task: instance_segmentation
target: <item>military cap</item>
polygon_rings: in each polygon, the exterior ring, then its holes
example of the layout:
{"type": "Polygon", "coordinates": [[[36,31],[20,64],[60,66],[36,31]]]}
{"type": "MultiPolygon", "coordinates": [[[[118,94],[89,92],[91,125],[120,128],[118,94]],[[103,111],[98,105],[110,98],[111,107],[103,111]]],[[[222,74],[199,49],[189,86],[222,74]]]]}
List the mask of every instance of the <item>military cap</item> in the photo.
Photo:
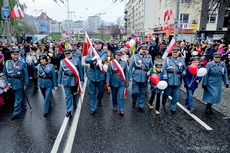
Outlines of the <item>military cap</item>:
{"type": "Polygon", "coordinates": [[[71,52],[73,51],[69,48],[68,48],[63,51],[65,52],[71,52]]]}
{"type": "Polygon", "coordinates": [[[47,54],[39,54],[39,57],[47,57],[47,54]]]}
{"type": "Polygon", "coordinates": [[[172,50],[172,51],[176,52],[180,51],[180,48],[176,46],[177,47],[173,47],[172,50]]]}
{"type": "Polygon", "coordinates": [[[148,46],[146,45],[140,45],[138,49],[138,50],[143,49],[148,49],[148,46]]]}
{"type": "Polygon", "coordinates": [[[156,64],[155,62],[155,67],[162,67],[162,63],[157,62],[156,64]]]}
{"type": "Polygon", "coordinates": [[[102,44],[103,43],[101,39],[95,39],[94,42],[96,44],[100,44],[98,43],[102,44]]]}
{"type": "Polygon", "coordinates": [[[9,52],[12,53],[16,53],[20,54],[20,50],[19,50],[15,48],[14,48],[9,52]]]}
{"type": "Polygon", "coordinates": [[[55,48],[59,46],[56,44],[54,44],[53,47],[55,47],[55,48]]]}
{"type": "Polygon", "coordinates": [[[115,55],[122,55],[122,51],[120,50],[116,50],[115,53],[115,55]]]}
{"type": "Polygon", "coordinates": [[[74,43],[71,43],[71,46],[78,46],[74,43]]]}
{"type": "Polygon", "coordinates": [[[213,55],[215,57],[221,57],[222,55],[222,53],[218,52],[214,52],[213,55]]]}
{"type": "Polygon", "coordinates": [[[199,61],[199,56],[194,56],[190,58],[190,60],[191,62],[197,60],[199,61]]]}

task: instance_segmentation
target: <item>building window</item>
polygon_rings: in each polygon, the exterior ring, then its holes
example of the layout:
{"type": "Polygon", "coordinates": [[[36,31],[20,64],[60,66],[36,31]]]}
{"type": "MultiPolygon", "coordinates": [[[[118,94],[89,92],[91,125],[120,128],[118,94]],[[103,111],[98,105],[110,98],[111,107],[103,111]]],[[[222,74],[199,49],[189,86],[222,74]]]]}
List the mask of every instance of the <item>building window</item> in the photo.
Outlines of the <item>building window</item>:
{"type": "Polygon", "coordinates": [[[190,0],[181,0],[181,3],[190,3],[192,1],[190,0]]]}
{"type": "Polygon", "coordinates": [[[165,0],[164,8],[165,7],[167,7],[167,0],[165,0]]]}
{"type": "Polygon", "coordinates": [[[160,11],[161,7],[161,0],[159,0],[159,5],[157,6],[159,6],[158,8],[160,11]]]}
{"type": "Polygon", "coordinates": [[[215,14],[211,14],[208,16],[207,23],[216,23],[216,21],[217,15],[215,14]]]}
{"type": "Polygon", "coordinates": [[[180,22],[183,23],[189,23],[189,14],[180,14],[180,22]]]}

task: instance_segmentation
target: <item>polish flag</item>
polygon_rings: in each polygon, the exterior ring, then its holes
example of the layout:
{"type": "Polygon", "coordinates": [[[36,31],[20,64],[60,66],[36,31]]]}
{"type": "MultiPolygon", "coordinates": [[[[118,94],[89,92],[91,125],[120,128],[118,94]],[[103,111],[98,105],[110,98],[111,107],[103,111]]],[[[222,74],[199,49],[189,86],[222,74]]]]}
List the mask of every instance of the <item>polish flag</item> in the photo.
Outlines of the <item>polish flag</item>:
{"type": "Polygon", "coordinates": [[[82,55],[82,66],[89,67],[89,64],[86,64],[85,61],[87,55],[90,50],[91,53],[92,49],[91,44],[88,36],[86,32],[85,33],[85,38],[83,46],[82,55]]]}
{"type": "MultiPolygon", "coordinates": [[[[94,47],[93,47],[91,42],[86,31],[85,32],[85,38],[83,47],[82,56],[82,66],[86,66],[89,67],[89,64],[86,64],[85,61],[86,57],[89,51],[90,54],[91,52],[91,57],[95,57],[93,56],[99,57],[99,59],[96,59],[97,62],[100,60],[100,57],[94,47]]],[[[105,71],[103,67],[103,64],[99,66],[101,71],[105,74],[105,71]]]]}
{"type": "Polygon", "coordinates": [[[167,58],[168,54],[172,53],[172,48],[176,47],[176,42],[174,38],[173,37],[170,43],[162,57],[163,61],[164,60],[167,58]]]}
{"type": "Polygon", "coordinates": [[[165,9],[164,16],[164,22],[166,22],[170,20],[170,16],[173,14],[172,9],[167,9],[166,11],[165,9]]]}
{"type": "Polygon", "coordinates": [[[20,6],[15,5],[11,12],[11,17],[14,18],[19,17],[20,19],[24,18],[24,15],[20,7],[20,6]]]}

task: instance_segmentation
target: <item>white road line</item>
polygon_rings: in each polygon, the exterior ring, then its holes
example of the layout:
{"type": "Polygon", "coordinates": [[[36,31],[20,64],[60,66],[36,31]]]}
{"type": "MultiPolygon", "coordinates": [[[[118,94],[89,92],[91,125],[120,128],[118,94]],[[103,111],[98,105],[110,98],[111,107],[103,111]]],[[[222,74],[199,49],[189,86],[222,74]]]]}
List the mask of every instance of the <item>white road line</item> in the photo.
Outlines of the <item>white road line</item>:
{"type": "MultiPolygon", "coordinates": [[[[190,116],[200,124],[207,130],[213,130],[213,129],[200,119],[195,115],[191,113],[189,113],[191,112],[182,105],[178,102],[177,101],[177,105],[183,110],[190,116]]],[[[169,96],[169,99],[172,100],[172,98],[173,97],[169,96]]]]}
{"type": "MultiPolygon", "coordinates": [[[[79,98],[79,100],[76,112],[74,118],[71,128],[71,130],[69,136],[65,150],[66,150],[67,146],[70,147],[68,143],[71,143],[71,148],[67,150],[70,152],[71,152],[72,146],[74,139],[75,134],[77,125],[79,119],[81,108],[81,104],[82,106],[84,96],[87,83],[87,77],[84,77],[85,83],[84,81],[83,89],[83,93],[79,98]],[[75,128],[75,131],[73,130],[72,129],[73,128],[75,128]],[[75,126],[76,124],[76,128],[75,126]]],[[[62,139],[69,120],[69,117],[65,117],[62,125],[60,129],[54,144],[52,148],[51,153],[57,153],[58,150],[62,139]]]]}
{"type": "Polygon", "coordinates": [[[81,108],[82,106],[85,93],[85,91],[87,83],[87,79],[86,76],[84,80],[83,93],[79,98],[77,109],[74,116],[74,119],[71,126],[69,135],[68,136],[68,137],[64,151],[64,153],[71,153],[73,144],[75,137],[76,132],[78,123],[80,116],[81,108]]]}
{"type": "Polygon", "coordinates": [[[57,153],[59,146],[65,131],[69,118],[65,117],[62,125],[56,139],[51,151],[51,153],[57,153]]]}

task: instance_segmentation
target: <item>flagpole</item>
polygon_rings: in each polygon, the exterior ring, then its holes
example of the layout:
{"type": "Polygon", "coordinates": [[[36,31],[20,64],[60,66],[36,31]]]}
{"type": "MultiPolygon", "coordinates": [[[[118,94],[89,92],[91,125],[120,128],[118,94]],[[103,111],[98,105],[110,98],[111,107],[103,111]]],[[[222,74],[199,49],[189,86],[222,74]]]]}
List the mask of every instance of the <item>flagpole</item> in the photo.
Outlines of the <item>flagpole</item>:
{"type": "MultiPolygon", "coordinates": [[[[11,41],[10,24],[9,26],[10,22],[10,18],[5,20],[4,20],[6,27],[5,31],[6,29],[6,34],[5,32],[6,35],[7,43],[10,43],[11,41]]],[[[3,6],[8,7],[9,7],[9,0],[4,0],[3,5],[3,6]]]]}

